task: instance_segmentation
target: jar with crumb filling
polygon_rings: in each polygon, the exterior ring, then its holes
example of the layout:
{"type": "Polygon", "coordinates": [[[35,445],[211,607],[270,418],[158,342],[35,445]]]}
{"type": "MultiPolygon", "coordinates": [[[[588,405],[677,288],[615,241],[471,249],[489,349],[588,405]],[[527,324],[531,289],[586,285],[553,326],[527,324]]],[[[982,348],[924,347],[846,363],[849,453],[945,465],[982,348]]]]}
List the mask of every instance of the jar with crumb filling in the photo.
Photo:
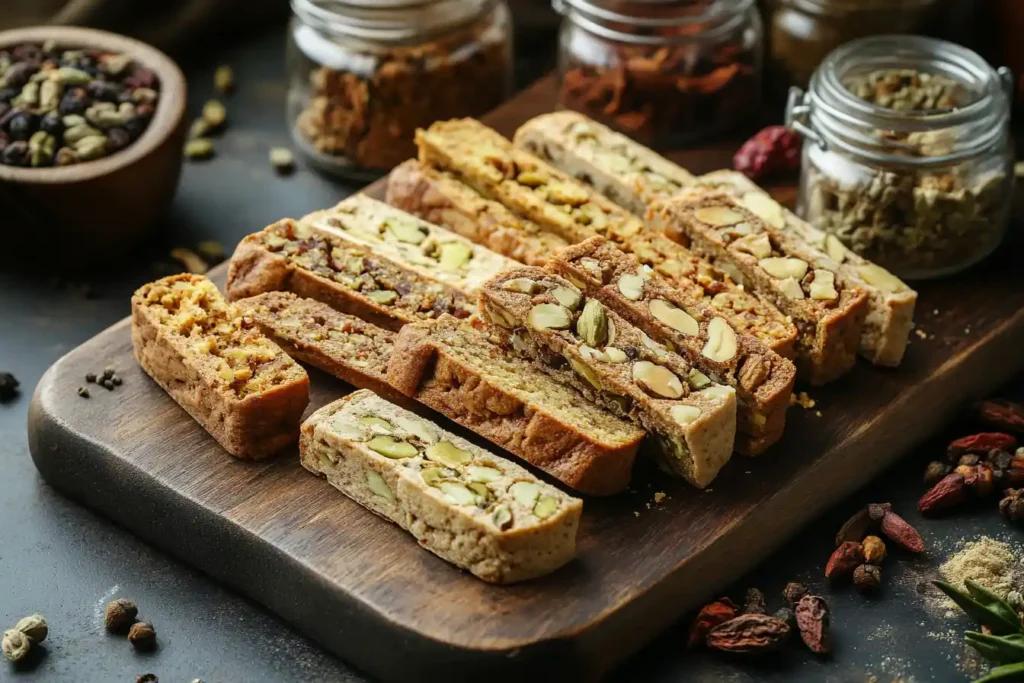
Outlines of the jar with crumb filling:
{"type": "Polygon", "coordinates": [[[504,0],[292,0],[293,17],[288,32],[288,118],[297,147],[319,169],[344,176],[373,177],[415,155],[414,137],[416,129],[444,119],[481,116],[504,101],[511,93],[513,82],[512,33],[509,12],[504,0]]]}
{"type": "Polygon", "coordinates": [[[838,237],[847,247],[906,280],[945,276],[967,268],[990,254],[1004,237],[1012,201],[1013,157],[1009,129],[1012,76],[1008,69],[995,70],[974,52],[952,43],[918,36],[878,36],[851,42],[831,53],[813,76],[807,93],[793,87],[787,107],[787,123],[804,136],[798,212],[813,225],[838,237]]]}

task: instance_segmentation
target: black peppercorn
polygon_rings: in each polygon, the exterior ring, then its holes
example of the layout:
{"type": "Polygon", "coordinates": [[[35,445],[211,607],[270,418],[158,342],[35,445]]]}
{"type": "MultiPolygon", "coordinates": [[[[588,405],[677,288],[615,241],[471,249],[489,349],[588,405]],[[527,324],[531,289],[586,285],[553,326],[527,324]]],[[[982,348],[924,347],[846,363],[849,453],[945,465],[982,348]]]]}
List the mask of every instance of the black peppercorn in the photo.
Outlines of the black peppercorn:
{"type": "Polygon", "coordinates": [[[12,140],[28,140],[38,128],[39,120],[39,116],[32,112],[25,110],[19,110],[10,120],[8,124],[8,132],[12,140]]]}
{"type": "Polygon", "coordinates": [[[20,384],[13,374],[6,372],[0,372],[0,403],[12,400],[17,396],[17,390],[20,384]]]}
{"type": "Polygon", "coordinates": [[[87,91],[94,99],[101,101],[116,102],[123,88],[117,84],[105,81],[95,80],[88,84],[87,91]]]}
{"type": "Polygon", "coordinates": [[[24,141],[15,141],[5,146],[2,152],[0,152],[0,162],[7,165],[23,167],[28,165],[29,155],[28,144],[24,141]]]}
{"type": "Polygon", "coordinates": [[[149,651],[154,649],[156,645],[156,634],[151,624],[139,621],[133,624],[130,629],[128,635],[129,642],[139,651],[149,651]]]}
{"type": "Polygon", "coordinates": [[[123,383],[122,379],[118,376],[114,375],[110,380],[114,385],[115,386],[121,386],[123,383]]]}
{"type": "Polygon", "coordinates": [[[115,375],[116,369],[109,367],[105,367],[102,372],[103,379],[109,379],[115,375]]]}
{"type": "Polygon", "coordinates": [[[113,391],[115,387],[111,379],[103,379],[99,384],[109,391],[113,391]]]}
{"type": "Polygon", "coordinates": [[[90,398],[90,393],[86,387],[83,386],[78,388],[77,393],[78,396],[84,398],[90,398]]]}
{"type": "Polygon", "coordinates": [[[108,138],[107,143],[107,149],[108,153],[113,153],[121,150],[127,147],[132,141],[132,135],[124,128],[112,128],[107,133],[108,138]]]}
{"type": "Polygon", "coordinates": [[[138,609],[134,603],[126,599],[116,599],[107,604],[105,612],[105,628],[112,633],[127,633],[138,615],[138,609]]]}
{"type": "Polygon", "coordinates": [[[23,61],[11,65],[7,70],[4,75],[7,88],[11,88],[20,90],[29,80],[32,75],[38,70],[38,65],[23,61]]]}
{"type": "Polygon", "coordinates": [[[85,89],[76,87],[67,90],[62,97],[58,107],[58,111],[61,115],[82,114],[88,106],[88,96],[85,89]]]}
{"type": "Polygon", "coordinates": [[[95,373],[90,373],[85,374],[85,380],[89,383],[95,383],[97,379],[97,377],[95,373]]]}
{"type": "Polygon", "coordinates": [[[63,123],[61,115],[55,111],[51,111],[42,117],[39,125],[40,129],[58,139],[63,135],[65,127],[63,123]]]}

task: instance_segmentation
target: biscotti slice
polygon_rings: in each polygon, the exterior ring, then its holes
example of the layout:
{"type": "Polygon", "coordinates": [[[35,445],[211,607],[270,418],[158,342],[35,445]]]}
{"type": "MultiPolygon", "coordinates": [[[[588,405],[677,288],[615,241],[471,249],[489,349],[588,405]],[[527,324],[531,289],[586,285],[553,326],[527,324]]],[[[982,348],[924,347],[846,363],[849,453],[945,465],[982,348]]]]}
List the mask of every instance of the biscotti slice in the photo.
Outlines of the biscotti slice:
{"type": "Polygon", "coordinates": [[[302,465],[369,510],[407,530],[425,549],[491,583],[512,583],[548,574],[571,560],[575,554],[575,539],[583,503],[534,477],[527,471],[366,390],[359,390],[314,412],[303,425],[300,447],[302,465]]]}
{"type": "Polygon", "coordinates": [[[183,274],[165,278],[143,286],[132,297],[132,339],[135,356],[142,368],[184,409],[232,455],[241,458],[260,458],[269,456],[297,442],[301,417],[309,401],[307,373],[257,329],[246,324],[238,310],[225,300],[212,282],[200,275],[183,274]]]}
{"type": "Polygon", "coordinates": [[[424,221],[406,212],[362,194],[357,194],[349,197],[330,209],[313,213],[301,218],[300,222],[320,231],[324,231],[342,241],[364,246],[375,254],[389,259],[427,279],[445,284],[473,299],[484,281],[500,271],[521,265],[442,227],[424,221]]]}
{"type": "Polygon", "coordinates": [[[592,400],[636,422],[654,436],[658,466],[701,488],[709,484],[732,454],[736,428],[736,401],[734,388],[710,382],[684,359],[651,339],[593,298],[588,299],[569,281],[538,268],[525,268],[500,274],[486,284],[481,295],[481,313],[500,330],[504,330],[513,348],[521,348],[554,376],[570,384],[592,400]],[[702,389],[693,389],[691,382],[698,382],[702,389]]]}
{"type": "Polygon", "coordinates": [[[269,291],[290,291],[302,297],[314,299],[379,326],[396,331],[405,323],[433,319],[446,312],[462,319],[472,315],[474,307],[464,293],[445,283],[427,278],[385,257],[375,254],[365,247],[291,219],[283,219],[260,232],[247,236],[238,246],[230,263],[227,285],[228,297],[233,300],[250,297],[269,291]]]}
{"type": "Polygon", "coordinates": [[[291,357],[315,367],[356,387],[370,389],[389,398],[402,397],[387,383],[387,368],[394,347],[395,333],[375,326],[360,319],[337,311],[322,302],[301,298],[290,292],[268,292],[254,297],[237,300],[235,305],[246,322],[256,326],[269,338],[279,345],[291,357]]]}
{"type": "Polygon", "coordinates": [[[553,233],[541,230],[536,223],[518,217],[500,203],[486,199],[473,189],[449,173],[425,166],[413,158],[394,168],[388,176],[387,202],[422,219],[441,226],[507,257],[528,265],[544,265],[552,253],[569,245],[565,239],[553,233]]]}
{"type": "Polygon", "coordinates": [[[736,332],[726,319],[698,299],[689,298],[658,275],[600,237],[594,237],[559,253],[548,265],[549,270],[583,286],[585,295],[596,299],[655,340],[666,344],[688,360],[712,381],[731,386],[737,390],[738,403],[736,451],[746,454],[758,454],[778,440],[782,433],[796,372],[792,363],[774,352],[754,336],[736,332]]]}
{"type": "Polygon", "coordinates": [[[673,238],[684,242],[716,263],[729,264],[742,278],[742,284],[768,298],[783,312],[791,316],[798,329],[797,350],[797,367],[810,383],[818,385],[834,380],[850,369],[855,361],[867,306],[867,295],[858,287],[845,287],[835,273],[835,264],[786,234],[768,230],[761,219],[725,193],[703,190],[692,190],[652,205],[650,218],[653,225],[664,230],[673,238]]]}
{"type": "Polygon", "coordinates": [[[650,149],[577,112],[560,111],[534,117],[520,127],[513,138],[515,145],[549,162],[554,166],[595,189],[612,201],[639,216],[643,216],[649,204],[655,200],[670,197],[693,180],[692,174],[650,149]]]}
{"type": "Polygon", "coordinates": [[[901,361],[907,346],[913,325],[913,316],[918,293],[888,271],[850,250],[836,236],[820,231],[784,207],[742,174],[734,171],[717,171],[695,178],[695,184],[725,191],[739,198],[740,202],[764,220],[769,228],[783,232],[826,254],[836,265],[836,274],[844,285],[863,289],[869,296],[868,310],[860,342],[860,354],[873,363],[886,366],[897,366],[901,361]]]}
{"type": "Polygon", "coordinates": [[[447,316],[435,322],[406,325],[398,335],[387,378],[394,387],[516,455],[578,491],[592,495],[608,495],[624,490],[628,483],[635,455],[645,435],[644,431],[585,400],[580,394],[549,376],[529,361],[511,355],[489,340],[489,335],[467,323],[447,316]]]}

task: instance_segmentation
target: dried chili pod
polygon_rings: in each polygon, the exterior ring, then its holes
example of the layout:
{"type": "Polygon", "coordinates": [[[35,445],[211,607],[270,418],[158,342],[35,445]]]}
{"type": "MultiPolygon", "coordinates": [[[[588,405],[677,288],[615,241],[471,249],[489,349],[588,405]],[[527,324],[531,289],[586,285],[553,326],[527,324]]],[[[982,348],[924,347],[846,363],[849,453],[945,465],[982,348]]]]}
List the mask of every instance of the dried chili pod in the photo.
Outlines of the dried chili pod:
{"type": "Polygon", "coordinates": [[[780,649],[790,636],[791,630],[788,624],[780,619],[763,614],[744,614],[717,626],[709,632],[706,641],[709,648],[725,652],[752,654],[774,651],[780,649]]]}
{"type": "Polygon", "coordinates": [[[1002,430],[1018,433],[1024,433],[1024,405],[1009,401],[996,399],[990,399],[979,402],[978,407],[978,415],[982,422],[1002,430]]]}
{"type": "Polygon", "coordinates": [[[689,630],[687,647],[692,648],[705,643],[709,631],[718,625],[737,617],[738,611],[735,604],[726,597],[703,606],[692,622],[689,630]]]}
{"type": "Polygon", "coordinates": [[[892,542],[902,548],[914,553],[923,553],[925,548],[923,540],[917,530],[896,513],[888,510],[882,519],[881,528],[882,533],[892,542]]]}
{"type": "Polygon", "coordinates": [[[823,654],[830,651],[830,636],[829,632],[830,616],[828,606],[822,597],[808,595],[801,598],[795,609],[797,624],[802,640],[812,652],[823,654]]]}
{"type": "Polygon", "coordinates": [[[835,541],[837,547],[846,542],[858,542],[863,539],[872,522],[868,507],[864,507],[859,510],[844,523],[837,534],[835,541]]]}

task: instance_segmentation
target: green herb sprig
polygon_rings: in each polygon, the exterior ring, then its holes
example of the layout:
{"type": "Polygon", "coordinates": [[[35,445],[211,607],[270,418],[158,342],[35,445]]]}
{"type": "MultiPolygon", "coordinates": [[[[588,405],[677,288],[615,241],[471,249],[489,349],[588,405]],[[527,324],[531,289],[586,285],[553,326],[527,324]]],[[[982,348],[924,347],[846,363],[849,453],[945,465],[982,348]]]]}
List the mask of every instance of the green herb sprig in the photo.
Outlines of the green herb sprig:
{"type": "Polygon", "coordinates": [[[988,683],[1024,680],[1024,625],[1019,614],[1001,597],[969,578],[965,582],[966,592],[960,590],[947,582],[933,581],[934,585],[952,600],[972,619],[991,630],[991,635],[968,630],[965,637],[967,643],[973,647],[994,667],[983,677],[976,679],[973,683],[988,683]]]}

